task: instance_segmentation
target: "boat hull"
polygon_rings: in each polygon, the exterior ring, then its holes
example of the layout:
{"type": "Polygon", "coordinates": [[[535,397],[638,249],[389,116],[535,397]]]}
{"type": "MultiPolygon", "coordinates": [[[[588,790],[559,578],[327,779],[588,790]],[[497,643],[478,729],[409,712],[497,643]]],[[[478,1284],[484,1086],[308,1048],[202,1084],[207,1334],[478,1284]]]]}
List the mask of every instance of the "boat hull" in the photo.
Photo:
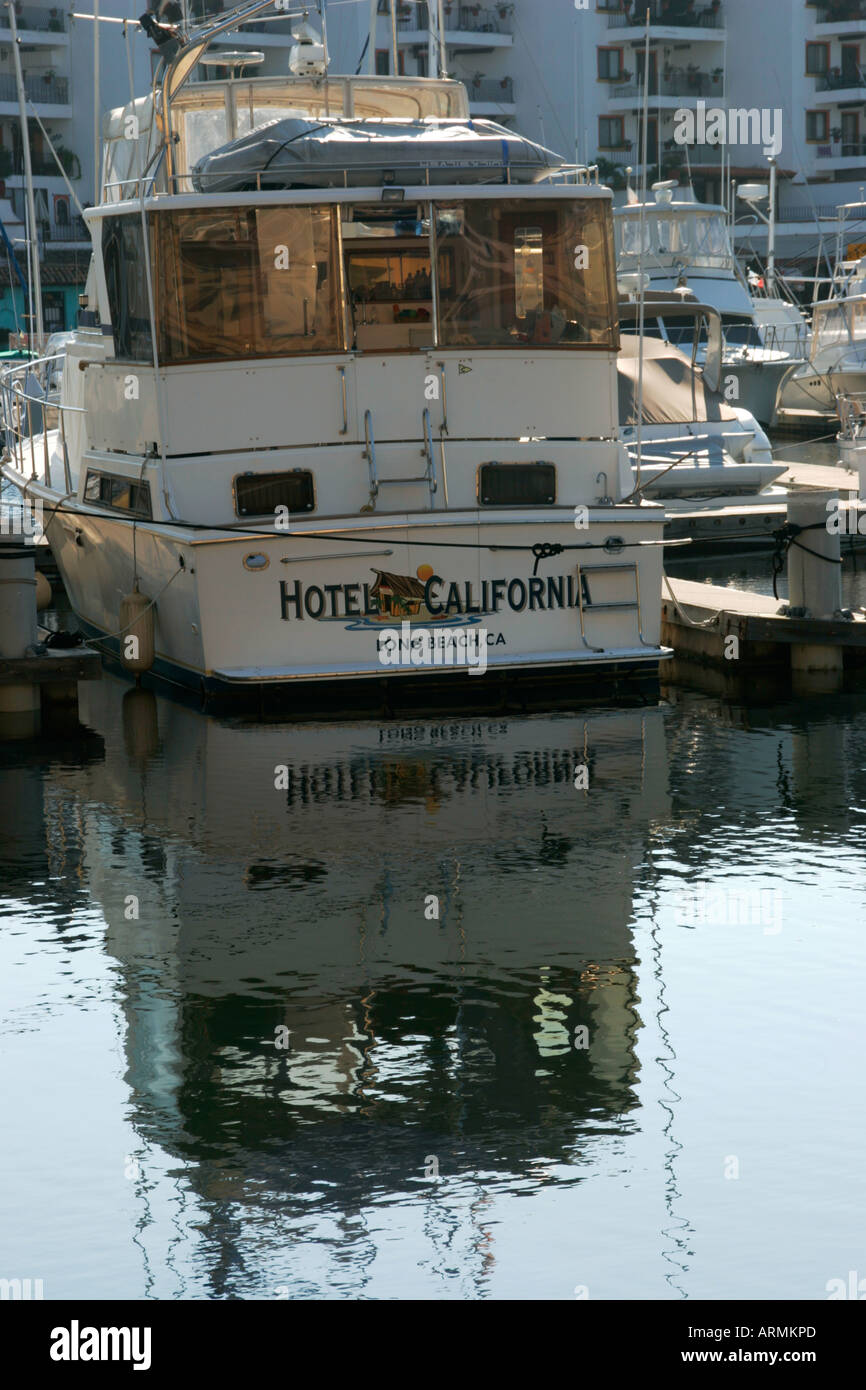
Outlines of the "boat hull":
{"type": "Polygon", "coordinates": [[[129,522],[73,507],[51,519],[49,538],[73,608],[87,634],[100,640],[108,654],[120,657],[120,601],[135,585],[155,604],[155,677],[208,694],[239,695],[246,690],[280,691],[299,704],[324,688],[347,687],[332,704],[345,709],[349,688],[369,687],[372,708],[382,707],[382,685],[402,687],[401,700],[422,688],[458,683],[473,704],[489,699],[483,685],[576,679],[589,688],[620,681],[626,671],[655,674],[664,652],[660,645],[661,509],[629,506],[593,509],[579,529],[572,511],[561,507],[530,515],[462,513],[431,521],[430,514],[335,521],[333,527],[289,534],[216,532],[129,522]]]}

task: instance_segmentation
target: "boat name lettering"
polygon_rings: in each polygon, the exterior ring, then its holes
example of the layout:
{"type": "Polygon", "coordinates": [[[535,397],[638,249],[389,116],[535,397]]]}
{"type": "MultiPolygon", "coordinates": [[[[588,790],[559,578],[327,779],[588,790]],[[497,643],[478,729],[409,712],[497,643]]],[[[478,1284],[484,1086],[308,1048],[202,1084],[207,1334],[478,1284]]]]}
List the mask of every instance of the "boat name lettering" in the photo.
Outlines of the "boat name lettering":
{"type": "MultiPolygon", "coordinates": [[[[577,608],[578,600],[575,574],[475,581],[448,581],[434,574],[414,591],[392,591],[381,579],[374,584],[364,583],[309,585],[300,580],[280,580],[280,607],[282,620],[335,620],[367,617],[386,621],[396,617],[434,618],[494,614],[506,609],[515,612],[577,608]]],[[[585,576],[582,585],[584,606],[592,606],[585,576]]]]}

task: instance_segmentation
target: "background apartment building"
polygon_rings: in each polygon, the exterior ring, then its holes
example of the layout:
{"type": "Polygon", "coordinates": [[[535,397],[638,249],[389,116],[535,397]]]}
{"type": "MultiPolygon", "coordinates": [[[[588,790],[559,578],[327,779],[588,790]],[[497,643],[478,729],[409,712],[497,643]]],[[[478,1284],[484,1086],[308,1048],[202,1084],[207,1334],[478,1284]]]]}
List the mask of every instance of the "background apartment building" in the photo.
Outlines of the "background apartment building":
{"type": "MultiPolygon", "coordinates": [[[[766,181],[769,167],[761,143],[677,145],[674,137],[676,112],[721,107],[781,114],[781,149],[778,159],[779,254],[783,258],[808,257],[817,245],[819,229],[832,244],[837,204],[861,198],[866,180],[866,0],[576,0],[516,0],[510,4],[457,4],[444,5],[448,73],[468,83],[473,111],[513,125],[567,157],[601,164],[603,175],[622,194],[627,166],[641,176],[643,80],[646,12],[650,16],[649,95],[647,158],[649,176],[690,181],[698,198],[723,202],[722,155],[735,181],[766,181]]],[[[398,68],[408,73],[429,72],[437,34],[436,5],[400,0],[397,6],[398,68]]],[[[367,70],[370,5],[327,0],[330,46],[340,70],[367,70]]],[[[376,70],[392,71],[389,0],[379,0],[375,44],[376,70]]],[[[766,229],[741,203],[738,207],[738,237],[759,249],[766,245],[766,229]]]]}
{"type": "MultiPolygon", "coordinates": [[[[627,166],[640,178],[646,11],[650,18],[647,141],[648,175],[690,181],[699,199],[723,201],[722,154],[735,181],[767,179],[767,161],[760,144],[678,146],[674,137],[678,111],[729,108],[781,111],[781,150],[778,160],[779,256],[784,260],[813,255],[820,231],[832,249],[837,204],[861,199],[866,188],[866,0],[508,0],[469,4],[443,0],[446,72],[467,84],[471,113],[512,125],[572,160],[599,162],[604,176],[623,198],[627,166]]],[[[95,199],[93,22],[71,16],[91,10],[91,0],[57,5],[45,0],[18,1],[16,12],[27,103],[47,329],[72,327],[89,260],[88,235],[35,117],[52,139],[75,194],[85,207],[95,199]]],[[[333,72],[394,72],[390,0],[325,0],[333,72]],[[371,10],[375,12],[373,44],[370,40],[371,10]]],[[[22,267],[26,267],[23,158],[8,6],[0,3],[0,215],[22,267]]],[[[293,23],[256,21],[216,44],[204,75],[287,72],[293,23]],[[219,66],[228,51],[247,55],[243,66],[219,66]]],[[[419,76],[438,72],[440,35],[436,0],[396,0],[396,71],[419,76]]],[[[99,100],[102,111],[129,100],[129,72],[123,24],[106,22],[100,25],[99,100]]],[[[105,21],[129,19],[129,55],[136,92],[145,91],[158,59],[127,0],[100,0],[105,21]]],[[[0,347],[11,329],[26,327],[24,294],[5,247],[0,249],[0,347]]],[[[765,247],[766,231],[744,205],[738,206],[738,238],[744,246],[765,247]]],[[[197,21],[233,7],[225,0],[177,0],[184,15],[197,21]]],[[[866,224],[853,217],[848,242],[866,241],[866,224]]]]}

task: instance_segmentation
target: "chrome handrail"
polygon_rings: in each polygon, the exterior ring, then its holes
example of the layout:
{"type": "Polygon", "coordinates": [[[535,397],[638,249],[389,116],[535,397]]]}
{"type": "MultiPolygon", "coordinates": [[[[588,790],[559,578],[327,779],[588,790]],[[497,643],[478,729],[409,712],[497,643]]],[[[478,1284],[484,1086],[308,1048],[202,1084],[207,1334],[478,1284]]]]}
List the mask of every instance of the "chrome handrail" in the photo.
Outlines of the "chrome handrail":
{"type": "Polygon", "coordinates": [[[29,442],[30,479],[36,480],[36,440],[42,438],[44,484],[51,486],[51,459],[49,455],[47,409],[57,410],[62,462],[66,492],[71,492],[71,476],[66,438],[65,416],[67,412],[86,414],[86,408],[63,404],[47,390],[47,373],[39,370],[66,360],[66,353],[62,352],[9,365],[0,370],[0,403],[2,407],[2,427],[5,432],[7,449],[13,454],[19,471],[25,471],[25,442],[29,442]],[[30,376],[35,377],[40,392],[25,389],[30,376]],[[39,429],[34,430],[33,405],[40,409],[39,429]]]}
{"type": "Polygon", "coordinates": [[[364,417],[365,445],[364,456],[368,463],[370,488],[369,505],[371,510],[375,509],[379,488],[376,463],[375,442],[372,421],[372,410],[366,409],[364,417]]]}

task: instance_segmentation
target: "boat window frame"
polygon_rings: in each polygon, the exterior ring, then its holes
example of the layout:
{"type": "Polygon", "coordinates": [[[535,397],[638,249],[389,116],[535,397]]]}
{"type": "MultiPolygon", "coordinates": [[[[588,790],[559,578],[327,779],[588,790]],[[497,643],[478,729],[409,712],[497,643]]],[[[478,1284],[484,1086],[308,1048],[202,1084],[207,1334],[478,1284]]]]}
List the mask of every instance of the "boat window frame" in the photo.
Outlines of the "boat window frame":
{"type": "MultiPolygon", "coordinates": [[[[499,188],[445,187],[433,197],[426,187],[410,190],[404,205],[395,200],[394,207],[414,205],[428,221],[428,235],[419,235],[417,244],[426,246],[431,268],[431,342],[363,350],[354,347],[346,260],[347,250],[343,223],[348,209],[366,205],[379,207],[387,202],[378,188],[352,190],[352,197],[276,200],[271,195],[241,203],[233,199],[206,201],[200,207],[204,218],[224,208],[247,212],[313,209],[328,211],[332,225],[331,253],[335,258],[333,293],[341,297],[333,317],[334,344],[288,352],[283,344],[270,352],[255,351],[237,355],[178,356],[167,352],[165,338],[160,334],[158,341],[160,369],[211,364],[239,365],[280,360],[316,360],[350,356],[422,355],[446,347],[456,350],[455,344],[442,342],[441,256],[446,242],[438,225],[441,214],[460,206],[468,209],[478,203],[504,206],[513,217],[520,203],[521,227],[535,226],[541,212],[560,212],[564,229],[566,214],[600,224],[604,265],[600,284],[606,282],[608,332],[605,340],[588,341],[579,338],[551,341],[479,342],[472,345],[472,351],[573,352],[577,351],[618,352],[619,336],[611,201],[605,198],[563,197],[560,191],[532,186],[533,196],[523,198],[521,185],[499,188]]],[[[145,209],[157,295],[156,318],[158,330],[163,320],[160,300],[169,291],[158,256],[159,231],[157,219],[198,210],[187,202],[154,198],[145,209]]],[[[121,210],[112,205],[112,216],[139,218],[140,205],[121,210]]]]}

